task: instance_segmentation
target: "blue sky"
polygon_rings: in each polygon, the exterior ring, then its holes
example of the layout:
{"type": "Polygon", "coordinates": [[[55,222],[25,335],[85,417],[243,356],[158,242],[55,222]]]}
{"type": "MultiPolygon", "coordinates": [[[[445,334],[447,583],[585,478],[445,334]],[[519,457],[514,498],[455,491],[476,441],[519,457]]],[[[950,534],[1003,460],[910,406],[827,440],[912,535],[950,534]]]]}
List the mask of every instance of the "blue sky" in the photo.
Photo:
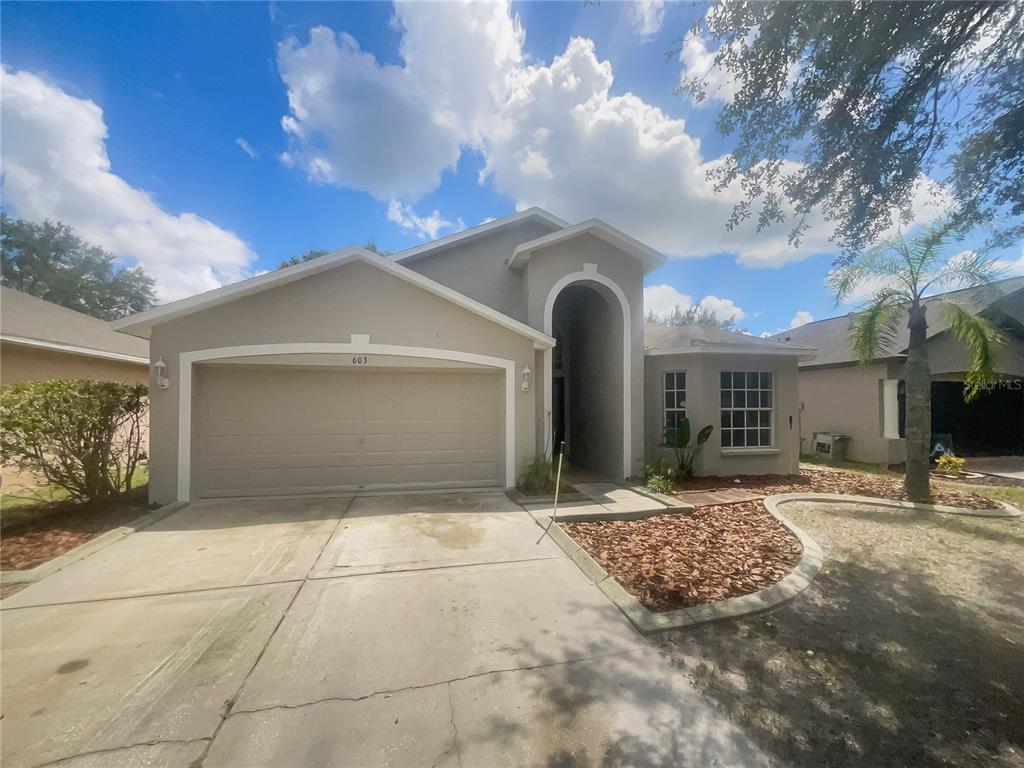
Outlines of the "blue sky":
{"type": "Polygon", "coordinates": [[[702,300],[725,312],[742,312],[740,325],[756,333],[787,328],[799,310],[819,319],[835,312],[822,282],[831,261],[825,225],[817,225],[801,252],[784,245],[785,232],[727,234],[723,225],[731,203],[710,193],[701,181],[705,167],[730,149],[712,127],[720,100],[698,107],[672,92],[684,67],[700,65],[700,48],[682,61],[664,56],[703,8],[648,3],[528,3],[472,9],[444,4],[336,3],[75,4],[3,3],[4,208],[17,216],[61,219],[129,262],[140,261],[159,281],[162,298],[177,298],[258,272],[308,248],[336,248],[369,240],[395,251],[534,203],[572,221],[598,215],[674,257],[647,278],[652,306],[702,300]]]}

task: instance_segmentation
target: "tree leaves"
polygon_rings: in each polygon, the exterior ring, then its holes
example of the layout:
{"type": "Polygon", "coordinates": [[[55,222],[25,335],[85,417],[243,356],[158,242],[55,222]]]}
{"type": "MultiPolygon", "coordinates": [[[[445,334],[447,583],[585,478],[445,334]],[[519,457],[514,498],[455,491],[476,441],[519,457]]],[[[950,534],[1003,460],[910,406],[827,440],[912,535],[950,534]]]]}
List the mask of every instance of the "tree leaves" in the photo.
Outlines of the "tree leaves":
{"type": "Polygon", "coordinates": [[[62,306],[108,321],[151,308],[155,302],[155,281],[139,266],[128,268],[118,267],[114,256],[101,248],[90,245],[76,235],[70,226],[48,220],[38,224],[0,214],[0,251],[2,255],[2,284],[62,306]]]}
{"type": "MultiPolygon", "coordinates": [[[[708,36],[718,43],[714,69],[726,72],[735,86],[735,97],[721,108],[716,125],[720,133],[737,138],[730,158],[710,174],[718,191],[737,185],[743,193],[727,226],[755,217],[759,230],[786,220],[792,223],[791,240],[798,244],[807,212],[817,209],[834,225],[834,240],[846,254],[859,252],[894,224],[909,222],[923,176],[948,184],[957,199],[956,217],[961,224],[998,221],[996,243],[1006,244],[1024,233],[1024,4],[989,2],[784,3],[720,1],[712,6],[690,34],[708,36]]],[[[679,87],[698,102],[709,97],[708,80],[720,72],[689,72],[679,87]]]]}

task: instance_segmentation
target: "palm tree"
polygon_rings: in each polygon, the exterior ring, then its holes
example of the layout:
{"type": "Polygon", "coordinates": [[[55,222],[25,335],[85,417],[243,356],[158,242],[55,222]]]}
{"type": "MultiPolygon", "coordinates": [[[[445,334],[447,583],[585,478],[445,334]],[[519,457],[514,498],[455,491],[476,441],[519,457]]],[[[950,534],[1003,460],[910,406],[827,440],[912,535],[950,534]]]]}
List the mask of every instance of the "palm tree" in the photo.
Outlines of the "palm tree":
{"type": "MultiPolygon", "coordinates": [[[[929,461],[931,434],[931,378],[927,348],[927,307],[923,299],[927,292],[974,287],[990,282],[1000,275],[995,261],[968,249],[949,257],[947,247],[958,235],[952,222],[940,222],[908,241],[901,235],[882,242],[831,273],[827,280],[838,304],[845,302],[860,289],[880,284],[852,324],[850,340],[854,354],[864,364],[875,358],[894,341],[901,321],[906,314],[909,333],[905,367],[906,411],[906,461],[905,490],[911,500],[924,502],[930,498],[929,461]]],[[[965,310],[946,296],[939,299],[949,332],[966,346],[971,355],[970,370],[965,374],[964,399],[969,403],[995,375],[994,356],[1003,339],[987,320],[965,310]]]]}

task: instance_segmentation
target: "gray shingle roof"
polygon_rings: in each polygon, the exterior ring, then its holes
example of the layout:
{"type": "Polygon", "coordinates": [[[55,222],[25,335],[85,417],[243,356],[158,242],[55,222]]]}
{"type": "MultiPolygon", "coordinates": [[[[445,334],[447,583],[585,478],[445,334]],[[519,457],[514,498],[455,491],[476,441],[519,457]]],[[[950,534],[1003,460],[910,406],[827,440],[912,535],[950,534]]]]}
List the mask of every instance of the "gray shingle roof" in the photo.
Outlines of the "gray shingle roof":
{"type": "Polygon", "coordinates": [[[700,347],[709,345],[734,347],[737,351],[770,353],[774,351],[783,351],[789,353],[796,351],[805,351],[812,354],[813,349],[798,349],[806,346],[734,332],[714,327],[694,325],[670,327],[655,323],[646,322],[644,328],[644,347],[650,350],[700,347]]]}
{"type": "MultiPolygon", "coordinates": [[[[984,286],[937,294],[926,299],[929,338],[944,332],[948,325],[937,304],[944,298],[952,299],[969,312],[989,314],[1002,313],[1024,324],[1024,277],[1015,277],[993,282],[984,286]]],[[[820,365],[852,363],[857,360],[850,347],[849,334],[852,321],[857,313],[849,314],[814,322],[771,336],[775,340],[816,347],[818,351],[817,357],[808,365],[820,365]]],[[[906,312],[899,322],[899,329],[892,343],[879,354],[878,359],[902,356],[909,342],[909,332],[906,326],[906,312]]]]}
{"type": "Polygon", "coordinates": [[[5,339],[9,337],[76,347],[99,352],[131,356],[149,360],[149,342],[111,329],[107,322],[63,307],[5,286],[0,286],[0,333],[5,339]]]}

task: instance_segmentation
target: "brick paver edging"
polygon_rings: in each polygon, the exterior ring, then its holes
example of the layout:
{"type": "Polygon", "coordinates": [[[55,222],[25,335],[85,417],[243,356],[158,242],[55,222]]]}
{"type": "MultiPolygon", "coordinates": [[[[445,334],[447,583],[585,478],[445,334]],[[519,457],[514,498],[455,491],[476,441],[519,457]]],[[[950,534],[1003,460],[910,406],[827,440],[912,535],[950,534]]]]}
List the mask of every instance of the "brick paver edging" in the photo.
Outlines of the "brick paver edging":
{"type": "Polygon", "coordinates": [[[137,531],[154,524],[185,507],[189,502],[177,501],[154,510],[132,521],[126,525],[115,528],[89,540],[61,555],[31,569],[0,571],[0,583],[4,584],[34,582],[53,574],[84,558],[137,531]]]}
{"type": "MultiPolygon", "coordinates": [[[[651,611],[627,591],[568,534],[557,525],[550,526],[549,535],[592,582],[613,602],[640,633],[648,634],[691,627],[713,621],[757,613],[773,608],[795,597],[807,588],[821,568],[823,557],[820,547],[811,537],[778,512],[778,507],[789,502],[807,500],[804,494],[782,494],[765,498],[763,502],[767,510],[798,538],[802,546],[801,558],[791,572],[779,582],[752,594],[727,599],[709,604],[662,612],[651,611]]],[[[549,518],[542,516],[535,518],[540,527],[547,527],[549,518]]],[[[843,500],[822,498],[815,494],[813,499],[828,500],[843,500]]]]}

